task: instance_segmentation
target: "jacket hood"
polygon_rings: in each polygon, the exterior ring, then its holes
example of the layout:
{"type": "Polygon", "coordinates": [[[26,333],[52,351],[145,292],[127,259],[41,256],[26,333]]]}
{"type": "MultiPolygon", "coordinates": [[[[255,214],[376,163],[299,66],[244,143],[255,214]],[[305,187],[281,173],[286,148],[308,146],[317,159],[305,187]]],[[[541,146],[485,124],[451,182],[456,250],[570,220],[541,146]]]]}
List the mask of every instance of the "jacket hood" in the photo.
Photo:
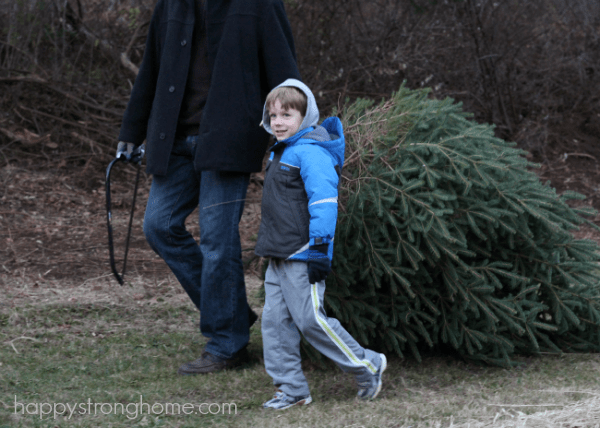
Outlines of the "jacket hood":
{"type": "MultiPolygon", "coordinates": [[[[297,132],[299,132],[313,126],[317,125],[319,118],[319,112],[314,95],[310,89],[302,82],[296,79],[288,79],[273,89],[285,86],[294,87],[302,91],[307,96],[307,109],[306,114],[297,132]]],[[[270,125],[270,119],[266,104],[266,102],[263,108],[262,125],[269,134],[274,135],[270,125]]]]}
{"type": "MultiPolygon", "coordinates": [[[[307,97],[307,111],[302,123],[295,135],[276,143],[271,149],[272,150],[280,144],[291,146],[306,144],[315,144],[326,149],[335,160],[341,169],[344,163],[345,140],[342,124],[338,117],[330,117],[324,120],[321,125],[317,125],[319,120],[319,111],[313,94],[305,84],[295,79],[288,79],[277,87],[286,86],[293,86],[303,91],[307,97]]],[[[263,120],[262,125],[267,132],[273,134],[270,124],[270,118],[265,104],[263,111],[263,120]]]]}

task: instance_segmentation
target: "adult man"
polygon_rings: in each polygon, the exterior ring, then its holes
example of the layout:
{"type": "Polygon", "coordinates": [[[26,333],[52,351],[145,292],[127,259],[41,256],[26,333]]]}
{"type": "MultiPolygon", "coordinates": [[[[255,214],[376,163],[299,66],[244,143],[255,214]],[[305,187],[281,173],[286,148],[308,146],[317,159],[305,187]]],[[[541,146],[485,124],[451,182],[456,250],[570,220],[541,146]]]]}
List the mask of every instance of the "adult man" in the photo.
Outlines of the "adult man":
{"type": "Polygon", "coordinates": [[[249,341],[249,326],[257,317],[248,307],[245,291],[238,225],[242,213],[250,172],[260,171],[269,135],[259,126],[265,97],[270,90],[289,77],[299,78],[292,35],[282,0],[159,0],[153,13],[143,58],[122,123],[117,156],[146,140],[147,172],[154,175],[144,221],[144,231],[149,244],[166,262],[201,313],[200,330],[209,340],[200,358],[179,368],[179,374],[204,373],[221,370],[234,364],[249,341]],[[200,240],[199,246],[185,228],[185,219],[199,206],[200,240]]]}

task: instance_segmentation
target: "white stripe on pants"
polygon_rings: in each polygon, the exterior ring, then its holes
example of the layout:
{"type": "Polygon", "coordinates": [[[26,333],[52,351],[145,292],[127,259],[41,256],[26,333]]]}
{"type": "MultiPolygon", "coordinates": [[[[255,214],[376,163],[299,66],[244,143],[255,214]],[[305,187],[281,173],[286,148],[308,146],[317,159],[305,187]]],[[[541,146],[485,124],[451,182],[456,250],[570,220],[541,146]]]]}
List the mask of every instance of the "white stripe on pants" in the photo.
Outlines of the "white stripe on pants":
{"type": "Polygon", "coordinates": [[[301,368],[300,347],[300,331],[311,345],[324,355],[332,360],[344,371],[352,373],[360,380],[366,379],[376,373],[381,363],[379,354],[364,348],[342,327],[337,319],[328,317],[325,313],[323,306],[325,287],[325,280],[311,285],[308,280],[307,263],[303,262],[271,259],[266,273],[265,284],[266,298],[262,318],[262,326],[263,348],[266,372],[273,378],[274,384],[287,394],[293,396],[304,396],[309,394],[308,385],[301,368]]]}

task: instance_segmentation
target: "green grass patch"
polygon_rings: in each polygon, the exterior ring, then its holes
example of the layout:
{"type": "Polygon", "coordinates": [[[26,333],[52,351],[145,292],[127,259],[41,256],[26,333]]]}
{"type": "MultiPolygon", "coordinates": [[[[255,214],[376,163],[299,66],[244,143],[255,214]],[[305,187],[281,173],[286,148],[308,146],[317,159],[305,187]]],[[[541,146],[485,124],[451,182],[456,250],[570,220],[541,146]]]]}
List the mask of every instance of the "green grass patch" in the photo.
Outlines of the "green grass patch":
{"type": "MultiPolygon", "coordinates": [[[[507,426],[520,419],[532,420],[543,413],[562,412],[579,402],[583,406],[600,397],[600,357],[594,354],[519,358],[520,366],[511,370],[468,364],[448,356],[425,355],[423,363],[391,357],[380,397],[371,403],[355,401],[356,388],[351,377],[330,364],[321,369],[307,362],[305,369],[314,402],[310,406],[280,412],[264,411],[260,405],[274,393],[272,383],[262,364],[262,347],[259,323],[253,327],[250,346],[251,361],[238,369],[202,376],[181,377],[175,373],[180,365],[199,356],[207,340],[198,331],[198,313],[188,304],[135,302],[131,304],[90,303],[78,304],[56,302],[0,309],[0,427],[286,427],[394,427],[507,426]]],[[[590,417],[600,416],[588,411],[590,417]]]]}

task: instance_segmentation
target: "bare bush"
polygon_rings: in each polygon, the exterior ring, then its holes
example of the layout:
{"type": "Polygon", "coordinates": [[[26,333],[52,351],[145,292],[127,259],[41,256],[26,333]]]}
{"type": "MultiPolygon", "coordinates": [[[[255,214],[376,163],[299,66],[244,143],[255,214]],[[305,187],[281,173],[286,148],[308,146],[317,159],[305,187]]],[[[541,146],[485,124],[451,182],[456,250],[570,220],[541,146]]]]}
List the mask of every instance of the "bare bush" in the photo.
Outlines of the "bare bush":
{"type": "Polygon", "coordinates": [[[328,2],[306,1],[291,2],[288,8],[297,43],[302,75],[320,96],[321,106],[334,106],[347,97],[353,98],[357,96],[376,98],[387,96],[406,79],[409,87],[432,86],[434,97],[450,96],[464,103],[466,109],[473,112],[477,120],[495,123],[499,137],[517,141],[528,150],[540,150],[552,143],[566,143],[566,133],[584,140],[598,134],[600,130],[598,98],[600,63],[600,49],[598,28],[600,17],[598,4],[590,0],[567,1],[563,0],[532,0],[525,2],[514,0],[478,0],[446,1],[433,5],[428,2],[401,0],[377,0],[370,2],[358,0],[333,0],[328,2]]]}
{"type": "MultiPolygon", "coordinates": [[[[589,145],[600,135],[600,4],[594,0],[454,0],[433,2],[426,0],[286,0],[286,7],[294,32],[301,74],[314,91],[324,114],[329,114],[332,108],[358,97],[377,99],[387,97],[405,81],[412,88],[430,86],[434,97],[452,97],[464,103],[464,108],[474,113],[476,120],[496,124],[497,136],[518,142],[522,148],[543,153],[545,148],[570,144],[573,139],[589,145]]],[[[9,163],[22,153],[68,165],[89,160],[89,154],[111,154],[135,74],[142,57],[147,26],[155,0],[18,0],[0,5],[0,141],[18,151],[0,149],[9,163]]]]}
{"type": "Polygon", "coordinates": [[[145,32],[153,5],[153,0],[89,0],[18,0],[0,10],[0,104],[5,114],[0,119],[0,135],[8,140],[6,146],[11,150],[0,150],[6,162],[25,159],[41,166],[43,160],[62,167],[90,164],[93,160],[101,159],[103,164],[114,149],[114,142],[136,70],[129,65],[141,62],[145,38],[145,32]]]}

